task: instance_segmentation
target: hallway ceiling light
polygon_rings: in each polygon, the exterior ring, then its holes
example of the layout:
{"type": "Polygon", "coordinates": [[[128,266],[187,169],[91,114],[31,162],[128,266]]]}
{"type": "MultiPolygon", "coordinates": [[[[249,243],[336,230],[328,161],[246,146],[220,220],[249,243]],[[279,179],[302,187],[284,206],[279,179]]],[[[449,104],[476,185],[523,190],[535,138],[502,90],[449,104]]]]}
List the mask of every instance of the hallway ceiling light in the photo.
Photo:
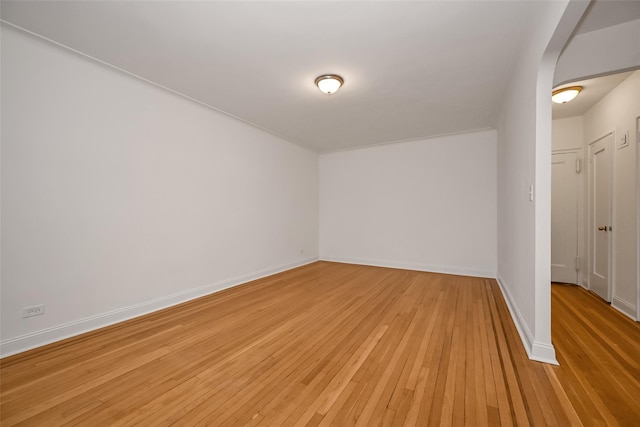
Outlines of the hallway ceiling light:
{"type": "Polygon", "coordinates": [[[320,90],[322,92],[329,95],[334,93],[341,87],[344,82],[340,76],[331,74],[329,75],[322,75],[316,78],[315,83],[320,90]]]}
{"type": "Polygon", "coordinates": [[[570,86],[572,87],[567,87],[555,90],[552,93],[552,101],[560,104],[567,103],[573,100],[580,92],[584,88],[581,86],[570,86]]]}

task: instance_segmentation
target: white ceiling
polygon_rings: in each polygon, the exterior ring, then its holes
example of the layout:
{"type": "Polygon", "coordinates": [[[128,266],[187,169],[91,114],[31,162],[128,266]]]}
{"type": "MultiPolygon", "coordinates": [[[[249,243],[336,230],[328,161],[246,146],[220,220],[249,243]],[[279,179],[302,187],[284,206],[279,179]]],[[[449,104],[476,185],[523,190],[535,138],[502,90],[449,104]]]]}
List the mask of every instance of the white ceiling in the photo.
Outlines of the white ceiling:
{"type": "MultiPolygon", "coordinates": [[[[415,2],[287,2],[83,1],[71,2],[2,1],[2,20],[50,39],[178,92],[313,150],[320,152],[495,127],[503,92],[515,54],[520,32],[534,9],[545,2],[441,1],[415,2]],[[344,88],[330,97],[321,93],[314,85],[315,77],[327,73],[337,73],[345,79],[344,88]]],[[[582,22],[590,28],[598,27],[598,19],[588,20],[582,22]]]]}
{"type": "Polygon", "coordinates": [[[581,86],[584,88],[577,97],[571,102],[564,104],[553,104],[552,110],[553,112],[553,119],[558,119],[584,115],[590,109],[599,101],[632,74],[632,72],[626,72],[606,76],[578,81],[558,86],[557,88],[572,86],[581,86]]]}
{"type": "Polygon", "coordinates": [[[592,2],[583,17],[576,30],[576,34],[580,34],[598,30],[608,27],[635,20],[640,19],[640,1],[636,0],[598,0],[592,2]]]}

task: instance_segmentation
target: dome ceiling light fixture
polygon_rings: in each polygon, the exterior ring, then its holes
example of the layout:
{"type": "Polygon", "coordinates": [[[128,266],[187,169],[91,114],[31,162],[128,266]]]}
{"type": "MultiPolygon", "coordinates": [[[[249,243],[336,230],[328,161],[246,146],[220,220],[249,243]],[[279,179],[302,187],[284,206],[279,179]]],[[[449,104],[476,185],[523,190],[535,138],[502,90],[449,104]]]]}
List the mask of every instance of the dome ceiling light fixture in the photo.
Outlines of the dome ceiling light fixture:
{"type": "Polygon", "coordinates": [[[320,89],[320,91],[328,95],[330,95],[336,92],[343,85],[344,81],[340,76],[332,74],[328,74],[326,75],[322,75],[316,78],[315,82],[316,86],[320,89]]]}
{"type": "Polygon", "coordinates": [[[552,92],[552,101],[555,103],[562,104],[567,103],[571,101],[580,93],[583,88],[582,86],[573,86],[557,89],[552,92]]]}

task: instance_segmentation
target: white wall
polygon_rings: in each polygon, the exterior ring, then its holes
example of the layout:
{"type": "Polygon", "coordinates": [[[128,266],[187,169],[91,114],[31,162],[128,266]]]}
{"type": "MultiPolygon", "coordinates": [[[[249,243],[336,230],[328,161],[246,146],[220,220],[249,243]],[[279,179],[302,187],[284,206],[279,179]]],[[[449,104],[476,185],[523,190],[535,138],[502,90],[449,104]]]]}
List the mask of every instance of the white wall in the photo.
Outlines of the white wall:
{"type": "Polygon", "coordinates": [[[584,146],[583,125],[583,117],[581,116],[552,120],[552,147],[553,151],[564,150],[583,150],[584,146]]]}
{"type": "Polygon", "coordinates": [[[322,259],[478,276],[495,277],[496,259],[496,131],[484,131],[423,140],[324,154],[320,156],[320,255],[322,259]]]}
{"type": "Polygon", "coordinates": [[[636,253],[637,249],[636,214],[636,160],[638,145],[636,138],[636,118],[640,116],[640,71],[636,71],[593,107],[583,116],[585,151],[589,144],[613,131],[617,147],[623,135],[627,134],[630,140],[628,146],[614,149],[614,171],[613,242],[614,243],[612,305],[633,318],[636,319],[637,283],[636,253]]]}
{"type": "Polygon", "coordinates": [[[614,71],[621,71],[640,68],[640,19],[578,35],[569,42],[558,60],[554,78],[554,86],[591,77],[608,74],[614,71]]]}
{"type": "Polygon", "coordinates": [[[196,103],[54,45],[2,25],[2,280],[1,291],[2,351],[5,355],[191,298],[316,259],[318,244],[318,155],[196,103]],[[21,308],[45,303],[47,312],[42,316],[22,319],[21,308]]]}
{"type": "Polygon", "coordinates": [[[549,2],[531,18],[531,26],[523,29],[518,58],[513,67],[503,103],[501,116],[498,127],[498,279],[527,352],[532,359],[555,363],[555,351],[551,343],[550,287],[551,173],[551,107],[550,96],[555,65],[562,48],[566,43],[589,3],[573,1],[571,2],[549,2]],[[534,201],[529,197],[533,185],[534,201]]]}

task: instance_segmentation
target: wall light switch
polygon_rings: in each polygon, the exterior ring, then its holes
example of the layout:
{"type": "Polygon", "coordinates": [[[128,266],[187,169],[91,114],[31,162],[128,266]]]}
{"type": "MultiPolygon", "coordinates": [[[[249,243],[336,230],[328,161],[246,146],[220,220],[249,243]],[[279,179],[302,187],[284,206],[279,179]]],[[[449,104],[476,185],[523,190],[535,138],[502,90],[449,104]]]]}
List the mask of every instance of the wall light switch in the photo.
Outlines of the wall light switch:
{"type": "Polygon", "coordinates": [[[630,136],[630,134],[628,130],[624,133],[624,134],[619,137],[618,144],[617,148],[620,149],[629,146],[630,136]]]}

